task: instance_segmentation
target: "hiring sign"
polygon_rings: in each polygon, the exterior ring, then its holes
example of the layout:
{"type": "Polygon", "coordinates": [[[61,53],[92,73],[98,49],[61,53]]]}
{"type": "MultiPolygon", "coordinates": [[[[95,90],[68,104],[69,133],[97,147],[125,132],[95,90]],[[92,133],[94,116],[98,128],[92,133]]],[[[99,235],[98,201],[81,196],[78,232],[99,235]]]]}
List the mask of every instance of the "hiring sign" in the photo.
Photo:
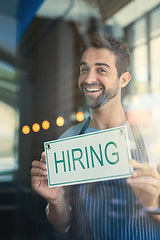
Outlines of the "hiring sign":
{"type": "Polygon", "coordinates": [[[48,175],[48,181],[49,187],[63,186],[67,185],[71,185],[90,182],[121,178],[125,178],[131,176],[132,169],[129,163],[131,158],[127,130],[125,125],[120,127],[114,128],[95,132],[57,140],[44,143],[44,146],[46,154],[46,160],[48,175]]]}

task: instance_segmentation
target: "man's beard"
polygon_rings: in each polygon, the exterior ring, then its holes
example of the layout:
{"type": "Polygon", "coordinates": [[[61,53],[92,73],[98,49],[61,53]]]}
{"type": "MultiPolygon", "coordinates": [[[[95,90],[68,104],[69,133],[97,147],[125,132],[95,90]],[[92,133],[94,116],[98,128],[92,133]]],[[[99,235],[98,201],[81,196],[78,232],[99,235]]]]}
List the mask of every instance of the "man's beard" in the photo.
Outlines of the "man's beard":
{"type": "Polygon", "coordinates": [[[88,84],[85,82],[83,82],[81,86],[84,98],[86,104],[89,108],[96,109],[101,107],[108,103],[110,100],[117,96],[119,90],[118,81],[117,82],[116,88],[112,89],[105,90],[105,88],[101,83],[101,85],[96,83],[88,84]],[[98,87],[102,88],[102,91],[101,95],[96,98],[93,96],[85,94],[84,88],[88,88],[86,87],[95,88],[93,87],[98,87]]]}

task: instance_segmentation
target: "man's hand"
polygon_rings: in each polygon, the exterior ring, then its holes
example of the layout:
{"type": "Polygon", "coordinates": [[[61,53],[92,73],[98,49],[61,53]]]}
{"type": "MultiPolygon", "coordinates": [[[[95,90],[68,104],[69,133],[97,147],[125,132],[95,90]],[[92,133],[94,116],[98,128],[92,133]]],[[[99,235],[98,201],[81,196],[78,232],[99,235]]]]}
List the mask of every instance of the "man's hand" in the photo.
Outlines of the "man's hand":
{"type": "Polygon", "coordinates": [[[31,177],[32,186],[34,190],[48,201],[48,205],[46,211],[48,219],[55,228],[56,229],[61,232],[65,232],[68,231],[70,224],[70,208],[67,201],[66,202],[65,191],[63,187],[48,188],[48,184],[47,169],[46,165],[46,161],[45,152],[43,152],[41,156],[41,161],[36,161],[36,160],[32,162],[31,177]]]}
{"type": "Polygon", "coordinates": [[[57,201],[64,195],[64,191],[63,187],[49,188],[48,185],[48,179],[47,172],[46,161],[45,152],[43,152],[41,156],[41,160],[40,161],[36,161],[36,160],[32,162],[31,176],[32,188],[39,194],[43,197],[47,199],[47,201],[52,203],[57,201]]]}
{"type": "Polygon", "coordinates": [[[138,198],[143,206],[149,210],[155,210],[159,207],[158,205],[159,203],[158,202],[160,194],[160,176],[159,174],[154,168],[144,164],[139,163],[132,159],[130,163],[135,170],[132,173],[132,178],[128,178],[127,180],[128,184],[132,187],[135,194],[138,198]]]}

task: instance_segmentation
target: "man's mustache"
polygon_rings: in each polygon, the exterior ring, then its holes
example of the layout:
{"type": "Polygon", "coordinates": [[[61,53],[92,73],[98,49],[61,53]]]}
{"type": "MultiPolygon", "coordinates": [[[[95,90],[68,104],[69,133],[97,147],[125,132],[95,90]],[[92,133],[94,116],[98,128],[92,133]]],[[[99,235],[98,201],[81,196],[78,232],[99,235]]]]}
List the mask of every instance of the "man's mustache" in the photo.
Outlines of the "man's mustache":
{"type": "Polygon", "coordinates": [[[86,88],[99,87],[103,88],[105,87],[101,84],[95,82],[90,84],[89,84],[85,82],[84,81],[81,85],[82,88],[86,88]]]}

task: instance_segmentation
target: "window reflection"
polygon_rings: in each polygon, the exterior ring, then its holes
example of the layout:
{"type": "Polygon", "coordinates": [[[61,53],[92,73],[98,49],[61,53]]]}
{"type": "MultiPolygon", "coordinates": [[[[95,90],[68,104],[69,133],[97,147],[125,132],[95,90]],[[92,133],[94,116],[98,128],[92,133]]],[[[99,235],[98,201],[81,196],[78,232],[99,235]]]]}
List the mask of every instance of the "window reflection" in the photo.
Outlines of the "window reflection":
{"type": "Polygon", "coordinates": [[[148,85],[148,76],[147,59],[147,47],[146,45],[142,45],[142,46],[135,48],[133,52],[133,68],[134,80],[134,84],[136,89],[136,93],[147,93],[148,85]]]}
{"type": "Polygon", "coordinates": [[[15,68],[11,65],[2,61],[0,61],[0,174],[4,174],[6,172],[10,172],[16,169],[17,167],[16,150],[17,152],[17,143],[15,135],[16,131],[18,127],[17,115],[16,106],[16,91],[15,68]]]}
{"type": "Polygon", "coordinates": [[[14,108],[3,102],[0,102],[0,146],[0,172],[12,170],[16,168],[16,164],[14,150],[14,140],[16,123],[15,118],[16,120],[16,113],[14,109],[14,108]]]}
{"type": "Polygon", "coordinates": [[[157,8],[153,11],[151,13],[151,18],[150,16],[151,24],[151,37],[153,37],[159,35],[160,35],[160,22],[159,24],[160,20],[159,22],[160,18],[160,7],[157,8]]]}
{"type": "Polygon", "coordinates": [[[141,18],[141,19],[137,21],[133,24],[132,25],[129,29],[129,43],[131,47],[135,47],[146,42],[147,33],[146,24],[146,20],[145,18],[141,18]]]}
{"type": "Polygon", "coordinates": [[[160,63],[160,48],[159,50],[160,42],[160,37],[157,38],[152,40],[151,41],[151,88],[153,93],[156,93],[160,91],[160,77],[159,73],[160,63]]]}

